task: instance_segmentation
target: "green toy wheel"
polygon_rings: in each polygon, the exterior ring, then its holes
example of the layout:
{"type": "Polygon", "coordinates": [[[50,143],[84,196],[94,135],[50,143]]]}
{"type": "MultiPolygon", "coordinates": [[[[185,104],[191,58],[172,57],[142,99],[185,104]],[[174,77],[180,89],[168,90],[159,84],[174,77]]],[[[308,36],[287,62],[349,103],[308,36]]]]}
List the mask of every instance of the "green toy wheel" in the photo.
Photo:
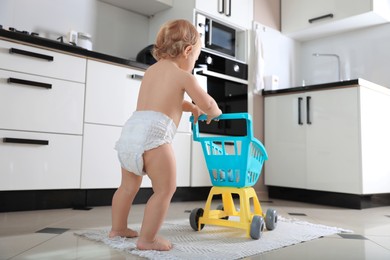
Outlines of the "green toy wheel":
{"type": "Polygon", "coordinates": [[[204,226],[204,224],[201,224],[199,230],[199,218],[203,216],[204,210],[201,208],[196,208],[192,210],[189,218],[190,224],[193,230],[198,231],[202,230],[204,226]]]}

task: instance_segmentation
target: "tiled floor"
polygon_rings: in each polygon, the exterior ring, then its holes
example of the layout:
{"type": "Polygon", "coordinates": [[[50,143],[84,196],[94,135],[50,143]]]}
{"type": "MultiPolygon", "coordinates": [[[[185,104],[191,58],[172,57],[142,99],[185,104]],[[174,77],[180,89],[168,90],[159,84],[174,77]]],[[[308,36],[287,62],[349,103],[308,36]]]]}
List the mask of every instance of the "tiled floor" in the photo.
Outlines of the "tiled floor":
{"type": "MultiPolygon", "coordinates": [[[[110,207],[96,207],[86,211],[69,209],[0,213],[0,259],[143,259],[138,257],[127,255],[97,243],[72,235],[77,230],[110,226],[110,207]]],[[[280,216],[300,219],[310,222],[353,230],[354,234],[333,235],[251,257],[250,259],[344,259],[370,259],[374,260],[385,259],[390,260],[390,207],[379,207],[361,210],[339,208],[279,200],[261,202],[263,209],[275,208],[280,216]]],[[[188,210],[198,207],[205,207],[203,202],[181,202],[171,204],[168,220],[188,218],[188,210]]],[[[134,205],[129,220],[139,224],[142,218],[144,205],[134,205]]]]}

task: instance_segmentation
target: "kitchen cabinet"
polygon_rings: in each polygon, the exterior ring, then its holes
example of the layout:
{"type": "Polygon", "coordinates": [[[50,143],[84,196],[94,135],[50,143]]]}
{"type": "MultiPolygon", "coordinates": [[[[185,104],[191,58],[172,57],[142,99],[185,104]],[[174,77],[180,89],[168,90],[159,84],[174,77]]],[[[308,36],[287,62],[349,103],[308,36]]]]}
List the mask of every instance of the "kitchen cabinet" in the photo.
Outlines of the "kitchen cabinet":
{"type": "Polygon", "coordinates": [[[173,0],[141,0],[143,1],[135,0],[101,0],[99,1],[103,2],[116,6],[120,8],[147,16],[152,16],[157,13],[165,10],[171,8],[173,4],[173,0]]]}
{"type": "Polygon", "coordinates": [[[270,186],[285,187],[354,194],[373,194],[390,192],[390,167],[387,163],[390,153],[386,148],[390,145],[390,138],[387,133],[390,129],[390,122],[383,120],[390,111],[390,90],[359,79],[359,85],[347,87],[270,96],[265,96],[265,145],[270,158],[265,164],[265,184],[270,186]]]}
{"type": "MultiPolygon", "coordinates": [[[[123,124],[136,109],[138,94],[144,72],[129,68],[92,60],[88,60],[85,116],[83,150],[83,161],[81,181],[81,188],[118,188],[120,181],[120,166],[114,146],[120,135],[123,124]]],[[[189,116],[186,112],[183,116],[173,143],[177,161],[177,180],[178,186],[189,186],[190,166],[191,136],[189,132],[189,116]]],[[[145,176],[141,187],[151,187],[150,180],[145,176]]]]}
{"type": "Polygon", "coordinates": [[[86,93],[85,116],[85,123],[103,124],[117,126],[122,126],[136,108],[139,89],[144,72],[139,70],[132,69],[102,62],[92,60],[88,60],[86,93]]]}
{"type": "Polygon", "coordinates": [[[69,189],[80,188],[81,153],[85,86],[85,72],[86,60],[82,58],[6,41],[0,41],[0,72],[0,190],[69,189]]]}
{"type": "Polygon", "coordinates": [[[390,21],[390,0],[281,0],[282,32],[287,35],[298,40],[308,40],[345,31],[383,23],[390,21]]]}
{"type": "Polygon", "coordinates": [[[174,1],[172,8],[170,8],[162,12],[157,13],[150,19],[149,42],[154,42],[161,25],[170,20],[175,19],[186,19],[190,21],[195,22],[194,12],[197,10],[220,20],[232,26],[237,26],[246,29],[252,29],[253,11],[253,0],[229,0],[231,3],[231,16],[227,16],[223,13],[218,13],[218,2],[222,0],[188,0],[184,1],[174,1]]]}
{"type": "MultiPolygon", "coordinates": [[[[116,150],[114,150],[115,143],[119,137],[122,129],[121,127],[93,124],[85,124],[84,130],[83,153],[83,161],[82,170],[81,187],[86,189],[107,188],[116,188],[120,185],[121,175],[121,169],[116,150]]],[[[177,170],[177,187],[188,187],[190,180],[190,155],[191,135],[188,133],[177,133],[172,143],[176,158],[177,170]]],[[[151,183],[148,177],[144,176],[141,187],[151,187],[151,183]]]]}
{"type": "Polygon", "coordinates": [[[253,15],[253,0],[210,0],[196,0],[196,9],[213,16],[225,22],[234,24],[247,29],[250,29],[252,25],[253,15]]]}

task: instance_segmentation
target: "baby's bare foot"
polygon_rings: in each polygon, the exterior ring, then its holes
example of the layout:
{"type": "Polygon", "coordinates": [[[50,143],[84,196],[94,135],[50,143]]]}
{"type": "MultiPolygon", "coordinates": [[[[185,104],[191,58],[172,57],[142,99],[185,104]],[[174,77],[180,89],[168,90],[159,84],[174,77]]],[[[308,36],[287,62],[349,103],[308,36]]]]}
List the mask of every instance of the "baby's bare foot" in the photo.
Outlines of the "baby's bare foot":
{"type": "Polygon", "coordinates": [[[115,231],[111,230],[109,234],[109,237],[112,238],[117,236],[131,238],[138,237],[138,232],[134,230],[127,228],[126,230],[120,231],[115,231]]]}
{"type": "Polygon", "coordinates": [[[153,250],[164,251],[168,251],[173,248],[171,242],[161,237],[156,237],[154,241],[150,242],[144,241],[143,242],[140,238],[137,243],[137,248],[140,250],[153,250]]]}

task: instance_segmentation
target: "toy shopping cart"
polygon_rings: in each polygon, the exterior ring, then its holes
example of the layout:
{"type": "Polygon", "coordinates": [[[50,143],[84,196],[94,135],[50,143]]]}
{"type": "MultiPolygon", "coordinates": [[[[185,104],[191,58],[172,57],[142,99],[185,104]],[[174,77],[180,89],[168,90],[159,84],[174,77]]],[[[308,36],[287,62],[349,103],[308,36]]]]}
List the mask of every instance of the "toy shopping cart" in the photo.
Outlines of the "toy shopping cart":
{"type": "MultiPolygon", "coordinates": [[[[216,120],[246,120],[247,132],[247,136],[200,136],[199,131],[199,124],[193,124],[193,139],[201,143],[204,156],[211,180],[213,186],[210,191],[204,209],[198,208],[191,211],[190,218],[190,225],[196,231],[200,231],[206,224],[239,228],[247,230],[247,235],[254,239],[260,239],[265,226],[269,231],[275,229],[277,222],[277,215],[276,210],[268,209],[266,214],[263,212],[255,191],[252,186],[258,181],[264,161],[268,159],[267,153],[262,143],[253,136],[251,116],[247,113],[230,113],[219,116],[216,120]],[[211,204],[215,196],[222,199],[222,204],[215,209],[211,209],[211,204]],[[234,200],[238,196],[239,202],[239,209],[235,207],[234,200]],[[250,210],[253,205],[253,211],[250,210]]],[[[202,115],[198,121],[202,121],[207,119],[206,115],[202,115]]],[[[193,123],[193,116],[190,121],[193,123]]]]}

